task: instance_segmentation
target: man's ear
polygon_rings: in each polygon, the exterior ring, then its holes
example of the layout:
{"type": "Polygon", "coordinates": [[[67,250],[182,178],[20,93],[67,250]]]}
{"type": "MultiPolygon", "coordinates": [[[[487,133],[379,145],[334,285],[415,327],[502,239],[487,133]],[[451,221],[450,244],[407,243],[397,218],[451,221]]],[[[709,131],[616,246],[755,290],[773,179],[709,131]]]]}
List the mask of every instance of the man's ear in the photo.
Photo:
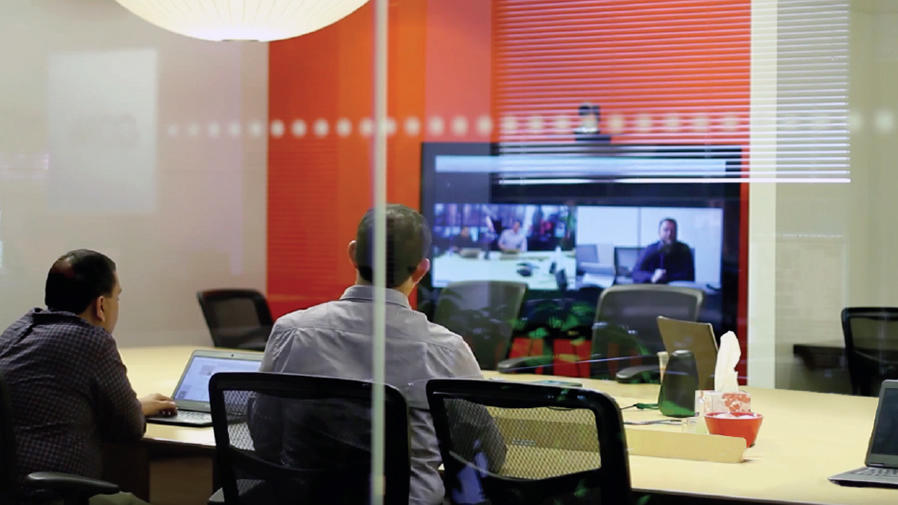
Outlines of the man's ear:
{"type": "Polygon", "coordinates": [[[356,258],[357,242],[356,240],[351,240],[348,245],[347,250],[348,256],[354,268],[358,269],[357,260],[356,258]]]}
{"type": "Polygon", "coordinates": [[[101,295],[95,299],[92,303],[91,309],[94,316],[99,322],[106,322],[105,305],[105,297],[101,295]]]}
{"type": "Polygon", "coordinates": [[[411,277],[414,283],[417,284],[426,274],[430,268],[430,260],[427,258],[423,258],[419,263],[416,268],[411,277]]]}

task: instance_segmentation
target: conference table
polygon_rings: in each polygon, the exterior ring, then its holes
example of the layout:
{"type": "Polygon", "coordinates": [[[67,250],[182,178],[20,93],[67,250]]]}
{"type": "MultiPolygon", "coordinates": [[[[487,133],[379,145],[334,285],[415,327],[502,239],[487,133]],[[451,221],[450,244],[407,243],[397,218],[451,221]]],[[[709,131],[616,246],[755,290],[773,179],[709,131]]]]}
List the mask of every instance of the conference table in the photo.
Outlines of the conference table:
{"type": "Polygon", "coordinates": [[[455,253],[449,252],[433,258],[432,272],[434,285],[444,285],[450,282],[468,281],[488,279],[502,281],[526,282],[530,289],[554,290],[558,288],[555,273],[557,269],[564,269],[568,280],[576,277],[576,262],[572,252],[555,253],[554,251],[533,251],[508,254],[490,250],[488,257],[482,251],[475,257],[466,257],[455,253]],[[556,262],[555,269],[551,267],[556,262]]]}
{"type": "MultiPolygon", "coordinates": [[[[844,487],[828,482],[828,476],[862,465],[876,409],[876,398],[745,387],[752,396],[752,409],[765,416],[755,445],[745,450],[742,463],[728,463],[633,455],[629,456],[631,480],[635,495],[652,494],[651,503],[790,503],[815,504],[898,504],[898,489],[844,487]]],[[[154,458],[182,455],[207,459],[209,466],[215,450],[212,429],[149,424],[136,458],[144,461],[132,462],[131,476],[138,496],[148,491],[149,472],[143,473],[142,468],[154,458]]],[[[168,394],[173,391],[193,346],[164,346],[120,349],[133,386],[138,395],[160,392],[168,394]]],[[[659,386],[651,384],[632,385],[600,380],[558,377],[560,380],[581,382],[582,386],[608,393],[623,407],[639,402],[655,402],[659,386]]],[[[529,382],[552,378],[541,375],[484,373],[487,379],[529,382]]],[[[623,409],[623,420],[643,420],[661,416],[656,412],[623,409]]],[[[626,426],[627,433],[646,429],[681,431],[681,426],[626,426]]]]}

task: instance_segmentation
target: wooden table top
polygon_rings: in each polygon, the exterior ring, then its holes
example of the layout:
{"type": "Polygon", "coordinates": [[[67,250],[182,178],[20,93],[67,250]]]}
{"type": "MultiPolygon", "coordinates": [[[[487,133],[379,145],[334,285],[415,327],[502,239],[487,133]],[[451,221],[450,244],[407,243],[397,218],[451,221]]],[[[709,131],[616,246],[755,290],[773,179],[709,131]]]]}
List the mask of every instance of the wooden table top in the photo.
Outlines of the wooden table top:
{"type": "MultiPolygon", "coordinates": [[[[743,463],[720,463],[631,455],[629,459],[632,484],[635,490],[655,491],[800,503],[839,504],[898,504],[898,489],[844,487],[828,482],[828,476],[863,465],[867,445],[872,428],[877,399],[865,397],[745,387],[752,395],[752,409],[765,416],[755,446],[747,449],[743,463]]],[[[171,394],[194,347],[189,345],[120,349],[131,382],[138,395],[156,392],[171,394]]],[[[211,428],[194,428],[149,424],[145,438],[151,441],[199,447],[215,447],[211,428]]],[[[656,402],[659,385],[630,385],[607,381],[561,377],[560,380],[577,380],[585,387],[609,393],[623,407],[636,402],[656,402]]],[[[547,379],[539,375],[500,375],[494,372],[485,372],[485,376],[525,382],[547,379]]],[[[654,415],[628,409],[623,411],[624,420],[654,415]]],[[[627,430],[642,428],[628,426],[627,430]]]]}

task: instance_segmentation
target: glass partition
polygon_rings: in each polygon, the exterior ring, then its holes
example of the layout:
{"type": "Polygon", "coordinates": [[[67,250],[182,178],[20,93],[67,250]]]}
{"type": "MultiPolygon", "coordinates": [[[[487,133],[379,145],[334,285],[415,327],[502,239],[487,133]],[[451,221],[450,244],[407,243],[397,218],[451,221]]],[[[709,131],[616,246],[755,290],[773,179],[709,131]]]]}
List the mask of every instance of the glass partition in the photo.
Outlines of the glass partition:
{"type": "MultiPolygon", "coordinates": [[[[42,305],[47,268],[64,251],[87,246],[115,259],[124,293],[116,339],[120,347],[213,345],[196,293],[213,288],[250,288],[264,294],[273,319],[338,298],[359,279],[349,244],[365,211],[383,202],[404,204],[424,215],[433,242],[426,252],[429,269],[409,296],[411,307],[465,338],[480,365],[506,372],[552,371],[556,375],[611,378],[624,366],[596,366],[614,348],[643,365],[665,342],[644,320],[658,315],[651,305],[627,322],[602,317],[600,298],[618,286],[657,285],[692,289],[702,300],[692,319],[711,324],[716,338],[732,330],[740,343],[739,382],[752,386],[846,393],[852,389],[845,359],[841,311],[850,306],[891,307],[898,302],[892,252],[898,245],[892,224],[895,150],[898,6],[882,0],[765,0],[656,2],[505,0],[393,0],[378,19],[375,0],[332,25],[298,38],[269,43],[197,41],[156,28],[111,2],[68,0],[8,5],[1,20],[0,155],[0,320],[4,328],[32,307],[42,305]],[[453,284],[473,282],[487,287],[451,297],[453,284]]],[[[412,377],[399,387],[415,407],[425,411],[424,377],[412,377]]],[[[359,360],[373,367],[355,375],[373,379],[374,339],[359,360]]],[[[378,360],[389,382],[396,361],[378,360]]],[[[374,249],[390,254],[385,237],[377,234],[374,249]]],[[[373,315],[365,333],[377,334],[373,315]]]]}

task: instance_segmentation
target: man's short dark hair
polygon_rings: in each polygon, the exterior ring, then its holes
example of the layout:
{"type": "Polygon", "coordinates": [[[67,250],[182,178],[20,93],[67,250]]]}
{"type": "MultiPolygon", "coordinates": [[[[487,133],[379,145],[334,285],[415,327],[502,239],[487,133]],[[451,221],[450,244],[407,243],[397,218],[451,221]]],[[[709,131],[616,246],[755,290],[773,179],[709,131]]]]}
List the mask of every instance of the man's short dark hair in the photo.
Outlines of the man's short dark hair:
{"type": "Polygon", "coordinates": [[[660,229],[663,225],[665,222],[670,222],[676,227],[678,227],[677,221],[675,219],[668,217],[666,217],[659,221],[658,227],[659,231],[660,229]]]}
{"type": "MultiPolygon", "coordinates": [[[[394,288],[402,284],[415,270],[422,259],[426,257],[431,244],[431,232],[423,216],[411,208],[398,204],[389,204],[386,208],[386,236],[387,262],[386,283],[387,287],[394,288]]],[[[358,226],[356,238],[356,261],[361,278],[373,283],[373,261],[374,209],[370,209],[363,217],[358,226]]]]}
{"type": "Polygon", "coordinates": [[[50,311],[64,311],[80,314],[89,307],[92,301],[102,295],[111,295],[116,283],[116,265],[110,258],[98,252],[85,249],[80,249],[65,253],[54,262],[48,274],[45,289],[45,303],[50,311]]]}

